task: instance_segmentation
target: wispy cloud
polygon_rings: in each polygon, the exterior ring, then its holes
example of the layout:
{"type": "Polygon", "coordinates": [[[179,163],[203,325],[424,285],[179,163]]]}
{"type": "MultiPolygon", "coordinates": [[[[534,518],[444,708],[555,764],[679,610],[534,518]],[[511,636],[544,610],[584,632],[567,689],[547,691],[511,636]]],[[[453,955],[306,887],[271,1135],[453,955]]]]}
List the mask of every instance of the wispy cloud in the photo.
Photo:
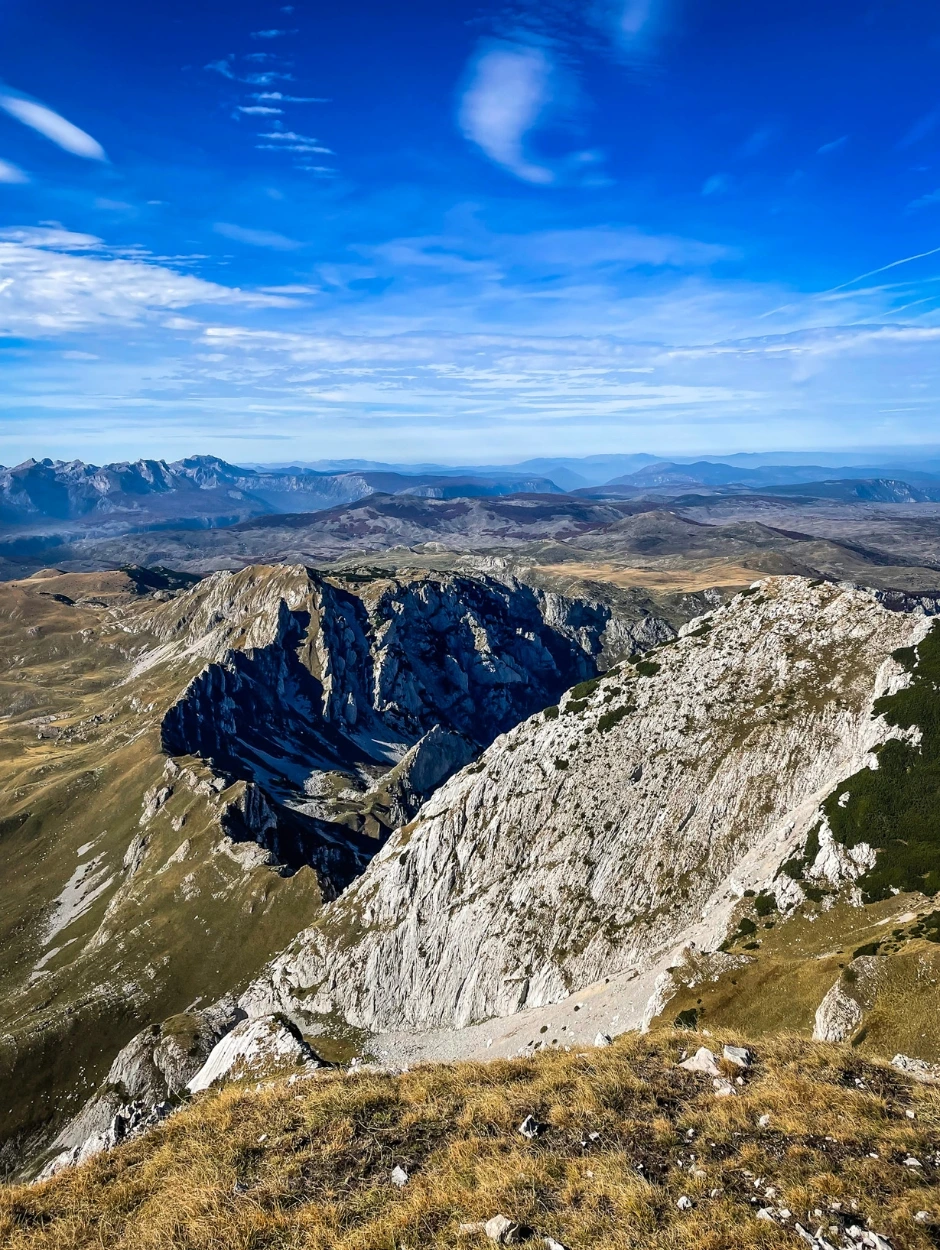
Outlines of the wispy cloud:
{"type": "Polygon", "coordinates": [[[18,94],[2,93],[0,97],[0,106],[10,115],[50,140],[64,150],[83,158],[103,161],[107,159],[104,149],[94,138],[44,104],[18,94]]]}
{"type": "Polygon", "coordinates": [[[221,59],[207,63],[204,67],[207,71],[212,71],[221,75],[231,80],[236,80],[236,75],[231,63],[228,59],[221,59]]]}
{"type": "Polygon", "coordinates": [[[241,105],[236,107],[236,111],[243,114],[255,116],[267,116],[282,115],[284,111],[282,108],[258,105],[246,106],[241,105]]]}
{"type": "Polygon", "coordinates": [[[767,148],[773,140],[776,134],[775,128],[771,126],[766,126],[755,130],[741,146],[738,154],[741,158],[748,159],[755,157],[767,148]]]}
{"type": "Polygon", "coordinates": [[[252,98],[262,101],[278,101],[286,103],[327,103],[331,102],[329,98],[317,97],[302,97],[284,94],[278,91],[268,92],[253,93],[252,98]]]}
{"type": "Polygon", "coordinates": [[[273,142],[255,144],[258,150],[284,151],[333,155],[332,150],[322,144],[316,138],[289,131],[275,131],[263,133],[259,137],[273,142]]]}
{"type": "Polygon", "coordinates": [[[834,140],[826,143],[817,149],[817,155],[827,155],[837,151],[845,147],[848,142],[849,136],[844,135],[834,140]]]}
{"type": "Polygon", "coordinates": [[[207,71],[215,72],[232,81],[258,86],[267,86],[279,80],[284,81],[293,81],[293,75],[289,72],[277,70],[271,70],[255,73],[241,73],[236,70],[232,58],[224,58],[219,60],[207,63],[204,67],[207,71]]]}
{"type": "Polygon", "coordinates": [[[940,203],[940,189],[923,195],[911,201],[907,207],[912,211],[932,206],[940,203]]]}
{"type": "Polygon", "coordinates": [[[538,47],[502,44],[490,47],[477,57],[460,104],[459,122],[465,136],[476,145],[493,161],[524,181],[544,185],[555,181],[552,170],[530,159],[526,150],[526,138],[552,99],[553,66],[546,52],[538,47]]]}
{"type": "Polygon", "coordinates": [[[56,228],[23,228],[0,229],[0,267],[6,281],[0,285],[0,334],[43,338],[93,326],[120,326],[143,321],[171,310],[207,305],[286,307],[291,303],[286,296],[238,290],[210,282],[142,257],[130,260],[115,254],[97,237],[56,228]]]}
{"type": "Polygon", "coordinates": [[[668,28],[671,12],[678,0],[595,0],[588,10],[595,25],[606,31],[620,50],[631,56],[648,56],[654,51],[659,39],[668,28]]]}
{"type": "Polygon", "coordinates": [[[271,40],[287,36],[298,33],[297,29],[277,29],[275,28],[251,32],[251,37],[255,39],[271,40]]]}
{"type": "Polygon", "coordinates": [[[0,183],[9,184],[23,184],[29,181],[27,174],[21,169],[13,163],[0,159],[0,183]]]}
{"type": "Polygon", "coordinates": [[[729,192],[733,185],[733,180],[731,176],[723,173],[716,173],[708,178],[702,186],[702,195],[706,197],[725,194],[729,192]]]}
{"type": "Polygon", "coordinates": [[[332,149],[319,145],[298,143],[286,144],[263,143],[255,145],[257,150],[320,154],[325,155],[333,155],[332,149]]]}
{"type": "Polygon", "coordinates": [[[213,228],[217,234],[232,240],[252,246],[277,250],[292,250],[302,246],[300,242],[277,232],[243,227],[231,223],[219,222],[213,228]]]}
{"type": "Polygon", "coordinates": [[[940,109],[935,109],[920,118],[902,138],[897,145],[899,149],[905,149],[918,143],[931,134],[940,124],[940,109]]]}

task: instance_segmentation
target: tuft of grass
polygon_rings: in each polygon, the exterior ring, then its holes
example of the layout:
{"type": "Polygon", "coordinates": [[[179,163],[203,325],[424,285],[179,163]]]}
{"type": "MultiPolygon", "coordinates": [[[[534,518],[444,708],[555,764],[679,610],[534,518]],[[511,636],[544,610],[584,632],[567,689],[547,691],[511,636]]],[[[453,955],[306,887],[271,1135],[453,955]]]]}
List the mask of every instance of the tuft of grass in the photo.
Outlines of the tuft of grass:
{"type": "MultiPolygon", "coordinates": [[[[825,1046],[783,1037],[756,1046],[757,1062],[736,1097],[717,1099],[707,1078],[676,1066],[693,1040],[685,1030],[650,1035],[627,1035],[608,1048],[575,1054],[551,1048],[530,1059],[421,1067],[402,1075],[326,1072],[307,1080],[233,1086],[201,1097],[153,1132],[42,1184],[0,1189],[0,1242],[6,1250],[377,1250],[448,1250],[458,1244],[458,1225],[502,1214],[577,1250],[773,1250],[797,1244],[794,1221],[818,1227],[813,1209],[826,1210],[826,1222],[866,1224],[905,1250],[932,1250],[932,1230],[913,1221],[915,1212],[935,1207],[940,1089],[924,1086],[846,1047],[825,1046]],[[794,1214],[786,1228],[756,1220],[760,1205],[785,1206],[794,1214]],[[522,1138],[517,1126],[530,1113],[548,1128],[533,1141],[522,1138]],[[396,1164],[411,1176],[401,1190],[390,1182],[396,1164]],[[911,1153],[925,1165],[918,1171],[902,1164],[911,1153]],[[676,1205],[683,1194],[693,1203],[687,1211],[676,1205]]],[[[706,1039],[712,1048],[744,1039],[730,1032],[706,1039]]],[[[459,1238],[468,1250],[484,1250],[485,1237],[459,1238]]]]}

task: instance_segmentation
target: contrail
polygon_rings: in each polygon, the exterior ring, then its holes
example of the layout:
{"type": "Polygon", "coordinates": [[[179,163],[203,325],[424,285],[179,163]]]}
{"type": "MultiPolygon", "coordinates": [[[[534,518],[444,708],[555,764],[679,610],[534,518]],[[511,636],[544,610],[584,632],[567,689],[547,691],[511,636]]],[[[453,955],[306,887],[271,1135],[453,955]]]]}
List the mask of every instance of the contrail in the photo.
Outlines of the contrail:
{"type": "Polygon", "coordinates": [[[881,267],[858,276],[845,283],[818,294],[817,298],[843,290],[857,282],[887,271],[904,264],[940,253],[940,246],[927,251],[897,260],[881,267]]]}
{"type": "Polygon", "coordinates": [[[900,259],[857,276],[846,282],[824,291],[807,296],[797,302],[778,307],[758,316],[758,320],[766,318],[779,312],[792,309],[801,303],[823,298],[831,294],[837,293],[846,289],[858,282],[885,272],[902,265],[940,253],[940,246],[924,252],[900,259]]]}

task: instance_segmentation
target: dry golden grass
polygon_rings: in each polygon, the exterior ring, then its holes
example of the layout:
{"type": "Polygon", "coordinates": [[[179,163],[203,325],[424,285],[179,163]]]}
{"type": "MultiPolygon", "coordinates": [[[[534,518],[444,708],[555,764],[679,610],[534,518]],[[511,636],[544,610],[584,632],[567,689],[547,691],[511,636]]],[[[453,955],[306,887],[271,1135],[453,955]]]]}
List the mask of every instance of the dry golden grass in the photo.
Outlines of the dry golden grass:
{"type": "Polygon", "coordinates": [[[574,577],[589,581],[604,582],[623,588],[635,587],[664,592],[696,592],[713,587],[746,588],[763,574],[736,563],[716,562],[685,568],[664,568],[622,567],[605,563],[598,564],[572,563],[541,566],[541,571],[559,576],[574,577]]]}
{"type": "Polygon", "coordinates": [[[582,1054],[547,1052],[533,1059],[419,1068],[402,1076],[331,1073],[311,1080],[236,1087],[205,1096],[147,1136],[41,1185],[0,1190],[0,1244],[7,1250],[131,1247],[135,1250],[398,1250],[491,1245],[482,1235],[458,1236],[458,1224],[502,1213],[575,1250],[744,1250],[801,1245],[794,1230],[756,1219],[759,1205],[787,1206],[805,1225],[828,1224],[839,1216],[813,1217],[834,1203],[891,1240],[896,1250],[925,1250],[936,1245],[934,1230],[912,1218],[923,1209],[938,1214],[935,1155],[940,1143],[940,1089],[918,1086],[883,1064],[866,1061],[851,1050],[784,1038],[760,1044],[756,1066],[738,1097],[716,1099],[708,1079],[676,1067],[682,1048],[729,1039],[664,1033],[624,1038],[611,1047],[582,1054]],[[530,1112],[550,1127],[531,1143],[518,1135],[517,1126],[530,1112]],[[395,1164],[406,1166],[412,1178],[400,1191],[389,1180],[395,1164]],[[777,1188],[778,1197],[753,1202],[767,1185],[777,1188]],[[902,1163],[910,1152],[925,1165],[919,1171],[902,1163]],[[683,1194],[695,1203],[687,1212],[676,1207],[683,1194]],[[601,1134],[596,1143],[581,1144],[590,1131],[601,1134]]]}

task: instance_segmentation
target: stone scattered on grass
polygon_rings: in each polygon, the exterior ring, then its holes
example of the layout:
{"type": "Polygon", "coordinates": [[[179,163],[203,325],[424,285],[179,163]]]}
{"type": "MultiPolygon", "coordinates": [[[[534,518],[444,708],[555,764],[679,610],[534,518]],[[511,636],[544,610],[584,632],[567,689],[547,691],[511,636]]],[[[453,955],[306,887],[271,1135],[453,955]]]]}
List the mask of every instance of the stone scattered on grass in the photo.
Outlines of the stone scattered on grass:
{"type": "Polygon", "coordinates": [[[745,1070],[749,1069],[752,1064],[752,1058],[751,1053],[747,1048],[728,1045],[724,1045],[722,1054],[725,1060],[735,1066],[745,1070]]]}
{"type": "Polygon", "coordinates": [[[546,1130],[548,1126],[539,1122],[530,1114],[523,1120],[518,1129],[519,1134],[530,1140],[537,1138],[546,1130]]]}
{"type": "Polygon", "coordinates": [[[717,1078],[723,1076],[718,1064],[717,1057],[708,1047],[700,1047],[693,1056],[682,1061],[679,1066],[687,1071],[701,1073],[717,1078]]]}
{"type": "Polygon", "coordinates": [[[410,1178],[409,1173],[401,1165],[396,1165],[391,1172],[391,1180],[394,1185],[399,1188],[403,1188],[408,1182],[410,1178]]]}

